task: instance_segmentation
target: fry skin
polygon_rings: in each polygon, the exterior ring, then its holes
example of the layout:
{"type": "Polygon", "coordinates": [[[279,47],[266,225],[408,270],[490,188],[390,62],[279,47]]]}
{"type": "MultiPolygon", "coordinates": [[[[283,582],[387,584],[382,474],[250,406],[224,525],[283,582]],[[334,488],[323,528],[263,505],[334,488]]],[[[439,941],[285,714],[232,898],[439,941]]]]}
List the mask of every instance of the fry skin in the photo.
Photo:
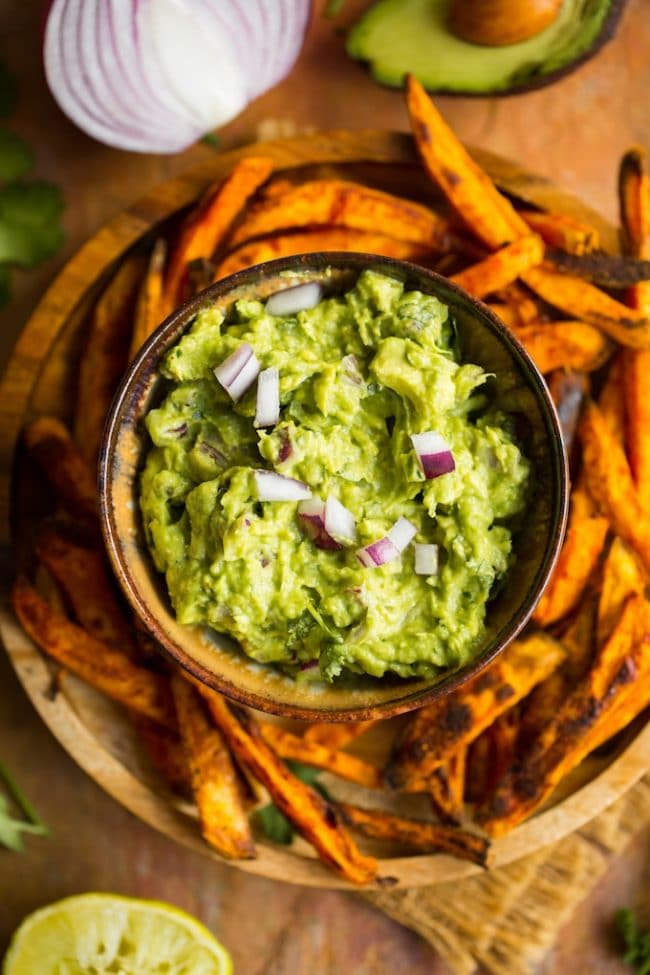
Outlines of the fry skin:
{"type": "Polygon", "coordinates": [[[604,729],[609,735],[617,731],[645,706],[649,695],[647,676],[650,671],[650,616],[648,604],[641,598],[632,596],[627,602],[616,628],[603,648],[587,676],[568,697],[531,749],[509,772],[485,807],[479,811],[478,820],[490,836],[502,836],[538,808],[551,794],[558,782],[603,740],[604,729]]]}
{"type": "Polygon", "coordinates": [[[320,744],[332,749],[344,748],[354,740],[376,725],[378,721],[370,720],[361,722],[339,723],[316,723],[308,726],[303,735],[304,740],[314,744],[320,744]]]}
{"type": "Polygon", "coordinates": [[[292,822],[295,827],[316,849],[321,859],[347,880],[360,886],[376,879],[377,865],[375,860],[362,854],[343,826],[334,807],[313,789],[301,781],[293,774],[265,741],[255,718],[243,709],[229,705],[219,694],[204,687],[200,687],[213,719],[221,731],[239,763],[264,785],[278,809],[292,822]]]}
{"type": "Polygon", "coordinates": [[[627,600],[630,595],[644,595],[647,587],[647,576],[634,551],[621,538],[614,538],[603,566],[600,600],[598,605],[597,626],[597,641],[600,646],[609,638],[627,600]]]}
{"type": "Polygon", "coordinates": [[[537,234],[528,234],[503,247],[483,260],[450,277],[450,281],[465,290],[475,297],[480,298],[493,293],[515,281],[521,273],[541,263],[544,256],[544,243],[537,234]]]}
{"type": "Polygon", "coordinates": [[[590,492],[608,517],[615,532],[635,549],[641,558],[646,569],[650,569],[650,523],[638,498],[624,451],[595,403],[591,402],[586,405],[580,425],[580,436],[583,447],[583,469],[590,492]]]}
{"type": "Polygon", "coordinates": [[[281,257],[324,251],[353,251],[392,257],[398,259],[424,262],[432,256],[431,250],[419,244],[400,241],[382,234],[343,228],[322,228],[314,230],[262,238],[242,245],[227,255],[218,267],[215,276],[216,281],[243,269],[281,257]]]}
{"type": "Polygon", "coordinates": [[[164,318],[164,308],[162,299],[163,273],[167,250],[165,239],[159,238],[155,243],[150,256],[145,276],[141,284],[136,305],[130,346],[128,356],[129,363],[132,360],[145,342],[164,318]]]}
{"type": "Polygon", "coordinates": [[[428,779],[434,770],[460,747],[468,745],[501,714],[512,707],[563,662],[564,652],[560,644],[545,633],[536,633],[512,642],[488,668],[443,698],[415,712],[396,746],[384,776],[389,786],[407,791],[421,791],[421,782],[428,779]]]}
{"type": "Polygon", "coordinates": [[[406,80],[406,100],[413,134],[425,171],[441,190],[470,230],[492,250],[529,234],[528,227],[507,199],[501,195],[487,175],[471,158],[455,135],[443,120],[424,87],[410,74],[406,80]]]}
{"type": "Polygon", "coordinates": [[[36,460],[55,493],[58,501],[75,517],[94,530],[98,530],[98,513],[96,480],[90,468],[72,438],[68,430],[61,421],[53,417],[43,416],[29,423],[24,432],[24,442],[28,451],[36,460]]]}
{"type": "Polygon", "coordinates": [[[594,228],[576,219],[565,214],[545,212],[541,211],[520,210],[519,214],[531,230],[540,235],[547,245],[579,256],[598,250],[600,246],[599,232],[594,228]]]}
{"type": "Polygon", "coordinates": [[[89,633],[98,639],[117,648],[132,657],[138,656],[138,649],[132,630],[113,593],[113,584],[108,575],[104,553],[99,549],[82,543],[68,526],[47,521],[39,527],[36,542],[36,554],[57,582],[80,625],[89,633]]]}
{"type": "Polygon", "coordinates": [[[608,519],[599,514],[588,491],[579,484],[572,492],[569,519],[565,540],[553,574],[533,615],[533,619],[541,626],[547,626],[567,615],[575,608],[593,571],[597,565],[606,540],[609,524],[608,519]]]}
{"type": "Polygon", "coordinates": [[[345,822],[353,829],[368,837],[398,842],[410,847],[419,852],[440,852],[484,866],[487,861],[489,842],[485,838],[461,829],[442,826],[426,821],[400,817],[375,809],[369,809],[346,803],[338,803],[338,807],[342,814],[345,822]]]}
{"type": "Polygon", "coordinates": [[[178,239],[170,257],[164,280],[163,297],[163,319],[187,297],[184,290],[187,268],[192,262],[203,258],[210,259],[229,233],[233,223],[248,201],[271,174],[275,165],[270,158],[250,156],[240,160],[221,183],[208,189],[198,207],[192,211],[182,228],[178,239]]]}
{"type": "Polygon", "coordinates": [[[92,312],[85,348],[80,360],[73,429],[75,441],[81,454],[93,472],[96,468],[99,449],[105,421],[113,396],[127,364],[132,325],[138,293],[146,271],[146,258],[140,253],[128,256],[118,269],[98,299],[92,312]]]}
{"type": "Polygon", "coordinates": [[[264,739],[281,758],[297,761],[328,771],[343,778],[369,788],[379,788],[382,782],[381,769],[352,755],[293,734],[277,725],[267,722],[260,722],[260,731],[264,739]]]}
{"type": "MultiPolygon", "coordinates": [[[[623,383],[623,360],[626,353],[619,352],[612,362],[607,374],[607,378],[600,392],[598,399],[599,408],[615,437],[621,444],[625,444],[625,432],[626,422],[623,383]]],[[[629,353],[634,357],[635,353],[629,353]]]]}
{"type": "Polygon", "coordinates": [[[544,374],[563,368],[586,372],[591,372],[600,368],[610,357],[613,351],[613,345],[602,332],[592,326],[580,321],[560,321],[562,322],[538,323],[513,328],[514,334],[529,353],[540,371],[544,374]]]}
{"type": "Polygon", "coordinates": [[[251,207],[233,234],[230,242],[231,246],[238,246],[254,238],[318,225],[381,233],[399,240],[419,244],[431,250],[445,250],[450,222],[421,204],[350,181],[331,179],[322,179],[291,186],[281,193],[274,192],[270,199],[263,197],[259,203],[251,207]]]}
{"type": "Polygon", "coordinates": [[[542,267],[536,267],[522,273],[521,278],[533,291],[550,304],[570,317],[592,325],[623,346],[637,349],[650,348],[650,321],[641,313],[622,304],[595,286],[579,278],[542,267]]]}
{"type": "Polygon", "coordinates": [[[171,679],[171,686],[181,738],[191,775],[192,789],[199,813],[202,833],[207,842],[223,856],[229,859],[252,859],[257,853],[248,817],[244,807],[241,783],[222,735],[210,720],[205,703],[198,691],[179,674],[173,673],[171,679]]]}
{"type": "Polygon", "coordinates": [[[85,681],[134,712],[170,728],[175,728],[175,715],[167,680],[160,675],[134,663],[127,655],[103,643],[53,610],[38,594],[25,578],[19,578],[14,585],[11,598],[14,610],[25,632],[44,652],[85,681]]]}
{"type": "Polygon", "coordinates": [[[463,746],[445,762],[434,770],[428,781],[428,789],[433,808],[442,823],[450,825],[459,825],[462,820],[464,808],[464,796],[467,749],[463,746]]]}
{"type": "Polygon", "coordinates": [[[177,732],[144,718],[134,715],[133,720],[144,750],[155,769],[161,774],[172,790],[181,792],[185,795],[191,795],[191,783],[190,772],[180,739],[177,732]]]}

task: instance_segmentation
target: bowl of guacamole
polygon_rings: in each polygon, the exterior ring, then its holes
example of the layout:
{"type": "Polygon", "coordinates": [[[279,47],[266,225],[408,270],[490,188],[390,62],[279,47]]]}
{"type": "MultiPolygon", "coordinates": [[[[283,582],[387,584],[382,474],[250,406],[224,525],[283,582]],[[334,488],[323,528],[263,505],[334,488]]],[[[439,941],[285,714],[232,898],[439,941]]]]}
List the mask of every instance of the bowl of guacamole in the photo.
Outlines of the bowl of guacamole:
{"type": "Polygon", "coordinates": [[[566,518],[567,470],[557,419],[546,386],[524,350],[486,308],[437,275],[411,265],[364,255],[324,254],[275,261],[233,276],[199,295],[159,327],[126,376],[108,421],[100,468],[102,520],[109,553],[128,598],[158,642],[183,667],[232,698],[265,710],[297,717],[355,718],[406,711],[451,688],[486,664],[526,624],[555,562],[566,518]]]}

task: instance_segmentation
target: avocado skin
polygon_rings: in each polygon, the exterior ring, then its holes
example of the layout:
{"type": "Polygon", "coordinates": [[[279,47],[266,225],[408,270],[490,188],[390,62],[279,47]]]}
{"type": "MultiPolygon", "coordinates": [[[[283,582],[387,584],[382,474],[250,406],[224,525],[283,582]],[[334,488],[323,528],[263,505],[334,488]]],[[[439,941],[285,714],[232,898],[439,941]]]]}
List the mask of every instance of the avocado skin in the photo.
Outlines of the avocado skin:
{"type": "MultiPolygon", "coordinates": [[[[610,0],[610,6],[598,34],[594,39],[591,46],[567,63],[545,74],[534,76],[521,83],[517,83],[507,87],[490,89],[485,88],[475,89],[465,88],[461,91],[442,87],[432,87],[423,82],[425,88],[432,94],[443,94],[448,97],[485,97],[493,94],[503,97],[524,94],[553,84],[572,73],[578,68],[596,56],[605,45],[614,39],[620,21],[628,0],[610,0]]],[[[369,60],[351,51],[349,40],[356,28],[363,21],[359,21],[348,36],[348,52],[351,57],[364,61],[369,67],[369,60]]],[[[385,87],[401,87],[391,81],[384,80],[373,70],[372,75],[375,81],[385,87]]]]}

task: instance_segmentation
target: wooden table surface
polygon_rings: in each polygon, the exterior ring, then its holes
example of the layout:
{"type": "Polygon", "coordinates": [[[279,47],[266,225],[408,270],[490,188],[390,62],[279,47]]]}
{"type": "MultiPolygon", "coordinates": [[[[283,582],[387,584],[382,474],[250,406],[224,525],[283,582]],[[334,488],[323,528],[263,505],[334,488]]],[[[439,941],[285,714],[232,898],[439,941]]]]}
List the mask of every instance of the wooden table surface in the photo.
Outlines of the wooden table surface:
{"type": "MultiPolygon", "coordinates": [[[[0,758],[8,763],[53,831],[49,840],[30,839],[23,857],[0,851],[0,956],[12,931],[25,913],[56,898],[85,890],[106,890],[166,899],[198,915],[231,949],[238,975],[323,975],[327,973],[441,975],[448,970],[419,939],[348,894],[311,891],[253,878],[180,849],[136,820],[80,772],[37,719],[4,657],[0,653],[0,758]]],[[[442,111],[465,140],[509,156],[546,175],[614,219],[616,166],[622,151],[631,144],[650,145],[650,0],[630,0],[617,39],[596,59],[554,87],[512,99],[439,99],[442,111]]],[[[170,158],[112,151],[81,134],[61,115],[45,88],[40,59],[39,0],[0,0],[0,58],[20,80],[20,101],[10,127],[37,147],[37,173],[60,184],[66,196],[66,244],[61,254],[33,273],[14,275],[14,299],[0,315],[0,367],[32,307],[65,259],[97,228],[145,190],[216,151],[201,144],[170,158]]],[[[341,35],[319,14],[324,3],[318,2],[308,42],[290,78],[255,103],[221,133],[223,146],[232,146],[266,133],[298,128],[375,127],[407,128],[401,94],[374,85],[361,67],[344,57],[341,35]]],[[[646,830],[611,864],[608,873],[561,932],[539,975],[622,975],[630,970],[617,960],[610,922],[614,909],[625,904],[649,907],[650,852],[646,830]]],[[[367,2],[348,0],[346,10],[352,18],[367,2]]]]}

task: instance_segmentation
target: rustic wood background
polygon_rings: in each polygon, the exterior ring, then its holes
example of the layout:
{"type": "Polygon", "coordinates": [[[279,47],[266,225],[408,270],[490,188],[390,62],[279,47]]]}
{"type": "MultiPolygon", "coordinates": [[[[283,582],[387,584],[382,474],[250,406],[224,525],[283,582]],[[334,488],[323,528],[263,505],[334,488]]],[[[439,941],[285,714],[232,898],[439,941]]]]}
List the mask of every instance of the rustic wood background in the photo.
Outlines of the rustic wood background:
{"type": "MultiPolygon", "coordinates": [[[[336,893],[308,891],[247,877],[178,848],[137,821],[104,794],[76,768],[36,718],[2,654],[0,658],[0,756],[9,763],[54,832],[49,840],[32,839],[23,858],[0,851],[0,954],[12,930],[26,912],[54,898],[85,890],[110,890],[168,899],[200,916],[232,949],[237,971],[249,975],[350,971],[363,975],[382,972],[442,975],[447,970],[418,939],[351,896],[336,893]]],[[[440,99],[443,110],[463,139],[512,157],[549,176],[610,217],[615,216],[615,169],[620,153],[631,143],[650,145],[650,0],[630,0],[617,40],[594,61],[555,87],[515,99],[440,99]]],[[[42,4],[34,0],[0,0],[0,57],[21,80],[21,98],[11,127],[38,147],[38,173],[57,181],[65,190],[67,242],[63,253],[33,274],[15,275],[13,304],[0,315],[0,363],[4,363],[14,339],[42,291],[68,255],[104,222],[152,185],[204,159],[213,149],[200,145],[175,157],[142,156],[109,150],[79,133],[58,111],[45,88],[40,62],[39,23],[42,4]]],[[[221,133],[224,147],[296,127],[407,127],[400,94],[376,87],[358,65],[348,62],[332,23],[319,16],[324,3],[318,1],[308,44],[291,78],[258,101],[221,133]]],[[[650,887],[650,853],[646,831],[612,865],[610,871],[559,936],[556,947],[542,967],[543,975],[623,975],[628,969],[616,960],[610,918],[616,906],[640,904],[650,887]]],[[[365,3],[349,0],[345,7],[352,18],[365,3]]]]}

